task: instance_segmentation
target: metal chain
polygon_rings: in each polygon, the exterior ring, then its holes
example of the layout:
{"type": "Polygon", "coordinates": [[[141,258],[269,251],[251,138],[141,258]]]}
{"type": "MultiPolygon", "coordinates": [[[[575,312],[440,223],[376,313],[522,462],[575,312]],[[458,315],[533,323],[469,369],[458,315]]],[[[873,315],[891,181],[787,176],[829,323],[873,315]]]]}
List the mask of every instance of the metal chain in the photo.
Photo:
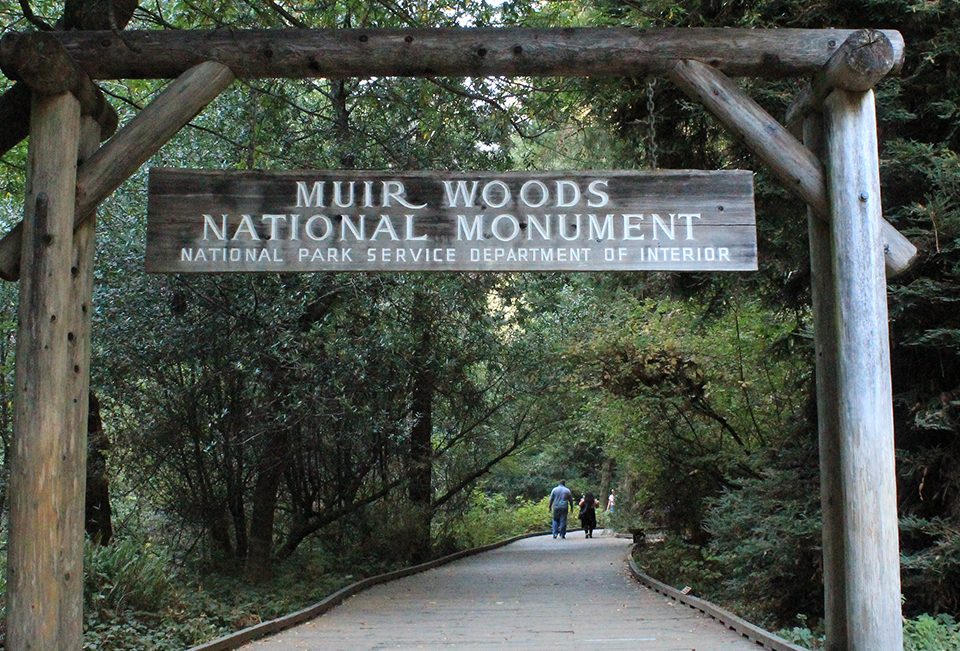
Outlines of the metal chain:
{"type": "Polygon", "coordinates": [[[656,78],[650,78],[647,83],[647,103],[646,107],[648,112],[647,156],[651,168],[655,170],[658,168],[656,133],[655,128],[655,109],[654,94],[656,82],[656,78]]]}

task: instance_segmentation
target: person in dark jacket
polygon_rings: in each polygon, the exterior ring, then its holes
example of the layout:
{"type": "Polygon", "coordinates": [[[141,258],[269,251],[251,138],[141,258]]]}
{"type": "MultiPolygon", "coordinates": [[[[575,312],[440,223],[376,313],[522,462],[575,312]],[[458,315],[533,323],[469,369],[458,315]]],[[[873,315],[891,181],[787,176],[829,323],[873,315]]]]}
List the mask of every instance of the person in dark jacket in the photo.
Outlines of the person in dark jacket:
{"type": "Polygon", "coordinates": [[[594,496],[591,492],[587,492],[579,502],[579,518],[586,538],[593,538],[593,530],[597,527],[596,509],[599,505],[599,501],[594,496]]]}

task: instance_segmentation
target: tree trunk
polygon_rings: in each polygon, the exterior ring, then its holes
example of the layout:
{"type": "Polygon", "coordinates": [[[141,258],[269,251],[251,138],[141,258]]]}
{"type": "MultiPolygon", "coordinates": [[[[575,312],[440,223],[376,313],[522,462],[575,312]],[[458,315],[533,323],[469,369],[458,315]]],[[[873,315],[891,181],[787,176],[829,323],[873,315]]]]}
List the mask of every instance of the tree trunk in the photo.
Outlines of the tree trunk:
{"type": "Polygon", "coordinates": [[[274,436],[270,436],[258,462],[257,475],[252,497],[252,509],[250,523],[249,548],[246,563],[246,575],[253,580],[259,581],[270,577],[272,573],[272,547],[278,492],[283,473],[284,461],[288,451],[288,436],[282,427],[274,436]]]}
{"type": "Polygon", "coordinates": [[[415,530],[411,548],[411,561],[422,562],[430,558],[432,545],[431,536],[432,514],[432,466],[433,459],[432,436],[432,405],[434,393],[434,375],[431,362],[432,344],[430,319],[423,308],[424,297],[418,296],[414,299],[417,303],[414,318],[414,327],[420,334],[412,392],[412,411],[414,419],[410,437],[409,480],[409,493],[415,530]]]}
{"type": "Polygon", "coordinates": [[[87,463],[86,476],[85,521],[86,534],[96,543],[105,546],[109,544],[112,538],[112,511],[110,502],[109,481],[106,465],[106,452],[109,447],[109,442],[103,429],[99,402],[92,390],[89,395],[87,463]]]}
{"type": "Polygon", "coordinates": [[[233,527],[235,544],[235,548],[234,553],[236,558],[241,561],[247,557],[249,546],[244,498],[242,491],[242,487],[238,486],[239,481],[228,482],[227,507],[233,527]]]}
{"type": "Polygon", "coordinates": [[[209,514],[205,517],[206,523],[214,549],[220,552],[224,557],[229,558],[234,556],[234,548],[229,534],[228,521],[224,510],[214,507],[213,512],[209,514]]]}

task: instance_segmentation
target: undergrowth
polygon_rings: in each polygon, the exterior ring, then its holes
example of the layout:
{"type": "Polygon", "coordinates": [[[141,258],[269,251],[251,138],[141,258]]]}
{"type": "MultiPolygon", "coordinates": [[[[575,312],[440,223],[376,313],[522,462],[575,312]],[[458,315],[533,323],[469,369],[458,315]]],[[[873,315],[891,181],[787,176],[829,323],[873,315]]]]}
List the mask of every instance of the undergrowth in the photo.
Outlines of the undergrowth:
{"type": "MultiPolygon", "coordinates": [[[[326,547],[318,540],[303,544],[294,557],[276,565],[273,578],[257,583],[247,580],[239,569],[225,565],[201,566],[176,560],[173,550],[136,536],[120,536],[106,547],[85,543],[84,613],[84,649],[90,651],[178,651],[303,608],[364,577],[392,570],[404,564],[398,557],[385,555],[383,548],[375,545],[345,549],[335,544],[326,547]]],[[[546,502],[510,501],[501,495],[477,493],[472,496],[469,508],[454,532],[454,546],[459,549],[478,546],[522,533],[544,530],[550,526],[546,502]]],[[[5,556],[0,554],[0,588],[5,577],[5,556]]],[[[0,623],[5,615],[5,599],[0,598],[0,623]]]]}
{"type": "MultiPolygon", "coordinates": [[[[452,526],[451,534],[456,548],[469,548],[489,544],[510,537],[527,533],[549,531],[551,517],[548,506],[549,501],[546,497],[539,501],[526,500],[519,497],[512,501],[500,493],[488,494],[480,490],[472,492],[469,508],[463,517],[452,526]]],[[[575,519],[571,518],[567,526],[574,527],[575,519]]]]}
{"type": "MultiPolygon", "coordinates": [[[[772,628],[772,621],[748,606],[746,597],[739,599],[724,591],[725,577],[718,567],[716,559],[704,554],[704,548],[686,543],[677,536],[667,536],[663,542],[641,548],[634,557],[642,571],[664,582],[679,588],[690,587],[692,594],[717,603],[753,621],[772,628]]],[[[960,651],[960,624],[949,614],[922,614],[904,621],[904,651],[960,651]]],[[[815,651],[822,649],[824,640],[822,622],[811,623],[805,615],[796,615],[797,625],[776,630],[776,634],[793,643],[815,651]]]]}

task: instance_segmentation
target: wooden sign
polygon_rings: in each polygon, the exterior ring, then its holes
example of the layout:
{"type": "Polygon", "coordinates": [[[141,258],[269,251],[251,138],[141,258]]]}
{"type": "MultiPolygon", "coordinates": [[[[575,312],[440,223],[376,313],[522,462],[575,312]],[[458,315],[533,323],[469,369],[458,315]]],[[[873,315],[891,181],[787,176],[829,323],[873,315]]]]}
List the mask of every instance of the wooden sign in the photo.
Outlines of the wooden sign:
{"type": "Polygon", "coordinates": [[[146,268],[148,272],[441,271],[755,270],[757,265],[752,173],[747,171],[462,172],[314,171],[215,171],[152,169],[150,173],[146,268]]]}

